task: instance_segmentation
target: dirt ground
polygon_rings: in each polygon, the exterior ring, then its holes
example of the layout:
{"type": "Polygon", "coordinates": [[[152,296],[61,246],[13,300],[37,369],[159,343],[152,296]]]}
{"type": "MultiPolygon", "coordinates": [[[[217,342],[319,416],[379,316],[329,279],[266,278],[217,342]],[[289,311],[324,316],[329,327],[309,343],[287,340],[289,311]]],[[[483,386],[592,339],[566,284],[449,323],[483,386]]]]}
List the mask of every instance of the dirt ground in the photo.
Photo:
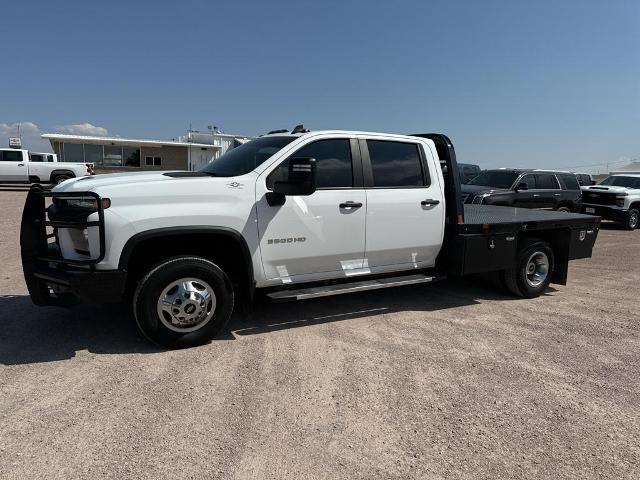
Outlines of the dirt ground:
{"type": "Polygon", "coordinates": [[[81,306],[70,310],[34,307],[26,294],[19,261],[18,230],[24,192],[0,192],[0,475],[1,479],[138,478],[250,478],[297,479],[410,478],[635,479],[640,475],[640,231],[628,232],[607,225],[600,233],[593,259],[571,262],[569,285],[552,287],[545,296],[532,300],[515,299],[488,289],[476,281],[448,281],[432,286],[416,286],[297,303],[262,306],[252,318],[236,319],[223,337],[203,347],[179,351],[158,351],[142,339],[124,307],[81,306]]]}

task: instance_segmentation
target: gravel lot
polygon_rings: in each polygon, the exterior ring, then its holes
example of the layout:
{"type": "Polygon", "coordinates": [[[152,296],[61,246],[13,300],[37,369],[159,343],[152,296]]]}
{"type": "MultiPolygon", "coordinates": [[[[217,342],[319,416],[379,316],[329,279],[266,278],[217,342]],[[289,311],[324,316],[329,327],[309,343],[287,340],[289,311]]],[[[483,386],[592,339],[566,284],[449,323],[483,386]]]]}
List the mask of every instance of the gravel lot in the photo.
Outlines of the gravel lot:
{"type": "Polygon", "coordinates": [[[18,234],[24,192],[0,192],[0,477],[4,479],[61,478],[294,478],[524,478],[640,478],[640,231],[628,232],[609,227],[600,232],[593,259],[572,262],[569,286],[552,288],[541,299],[517,300],[484,288],[479,282],[447,281],[431,287],[415,286],[293,304],[265,305],[251,319],[237,319],[224,337],[204,347],[180,351],[158,351],[141,339],[124,307],[35,308],[29,301],[20,268],[18,234]]]}

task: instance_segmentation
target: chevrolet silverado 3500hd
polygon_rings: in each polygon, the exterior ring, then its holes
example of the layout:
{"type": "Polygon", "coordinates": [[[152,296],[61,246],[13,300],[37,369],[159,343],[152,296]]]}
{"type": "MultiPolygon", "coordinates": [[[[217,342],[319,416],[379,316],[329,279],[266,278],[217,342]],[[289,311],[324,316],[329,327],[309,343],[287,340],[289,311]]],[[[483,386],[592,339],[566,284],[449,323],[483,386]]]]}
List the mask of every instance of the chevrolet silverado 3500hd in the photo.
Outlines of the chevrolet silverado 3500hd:
{"type": "Polygon", "coordinates": [[[291,132],[265,135],[232,150],[198,172],[148,172],[106,175],[68,181],[49,192],[33,187],[26,201],[21,230],[22,265],[32,301],[38,305],[67,305],[77,302],[104,302],[131,301],[136,322],[147,339],[167,347],[196,345],[209,341],[226,326],[236,303],[251,302],[257,289],[273,301],[299,300],[372,289],[431,282],[446,275],[462,275],[495,271],[514,295],[532,298],[541,294],[550,283],[566,284],[569,260],[590,257],[599,229],[599,217],[503,207],[462,204],[455,152],[451,141],[443,134],[398,135],[344,131],[309,131],[299,126],[291,132]]]}

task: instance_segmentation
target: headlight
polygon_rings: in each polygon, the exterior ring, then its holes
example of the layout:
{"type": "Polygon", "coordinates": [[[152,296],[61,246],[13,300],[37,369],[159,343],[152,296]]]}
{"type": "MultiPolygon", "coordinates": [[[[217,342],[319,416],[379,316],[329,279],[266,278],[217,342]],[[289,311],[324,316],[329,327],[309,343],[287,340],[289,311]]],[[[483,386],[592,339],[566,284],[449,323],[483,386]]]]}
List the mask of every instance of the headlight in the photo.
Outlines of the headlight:
{"type": "Polygon", "coordinates": [[[625,198],[623,197],[620,197],[616,198],[616,206],[619,207],[624,207],[625,202],[625,198]]]}
{"type": "MultiPolygon", "coordinates": [[[[53,197],[53,204],[47,209],[48,215],[50,220],[70,221],[84,221],[92,214],[98,211],[98,200],[93,197],[84,197],[80,196],[76,197],[61,197],[53,197]]],[[[111,203],[109,198],[100,199],[103,209],[109,208],[111,203]]]]}
{"type": "MultiPolygon", "coordinates": [[[[84,210],[92,213],[98,210],[98,199],[91,197],[54,197],[53,203],[60,209],[65,209],[84,210]]],[[[110,207],[110,199],[106,198],[101,199],[103,209],[106,209],[110,207]]]]}
{"type": "Polygon", "coordinates": [[[490,196],[490,194],[482,194],[480,195],[476,195],[474,198],[472,203],[475,204],[480,204],[484,203],[485,198],[486,198],[490,196]]]}

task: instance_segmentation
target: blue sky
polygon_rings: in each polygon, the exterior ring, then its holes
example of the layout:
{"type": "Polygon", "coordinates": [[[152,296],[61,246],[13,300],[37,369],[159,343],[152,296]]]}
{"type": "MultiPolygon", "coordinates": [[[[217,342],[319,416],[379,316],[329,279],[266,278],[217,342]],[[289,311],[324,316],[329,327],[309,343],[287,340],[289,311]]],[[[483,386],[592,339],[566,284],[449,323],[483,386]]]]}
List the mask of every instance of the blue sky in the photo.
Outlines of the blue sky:
{"type": "Polygon", "coordinates": [[[172,138],[184,133],[190,124],[203,131],[211,123],[230,133],[259,134],[271,129],[292,127],[301,122],[313,129],[336,128],[397,132],[443,131],[453,138],[460,160],[488,166],[560,167],[597,164],[640,156],[640,1],[336,1],[242,2],[187,1],[33,2],[26,0],[3,5],[1,56],[4,61],[0,83],[0,145],[4,145],[15,122],[31,122],[25,140],[36,146],[39,131],[96,132],[143,138],[172,138]]]}

